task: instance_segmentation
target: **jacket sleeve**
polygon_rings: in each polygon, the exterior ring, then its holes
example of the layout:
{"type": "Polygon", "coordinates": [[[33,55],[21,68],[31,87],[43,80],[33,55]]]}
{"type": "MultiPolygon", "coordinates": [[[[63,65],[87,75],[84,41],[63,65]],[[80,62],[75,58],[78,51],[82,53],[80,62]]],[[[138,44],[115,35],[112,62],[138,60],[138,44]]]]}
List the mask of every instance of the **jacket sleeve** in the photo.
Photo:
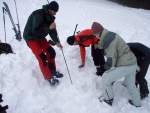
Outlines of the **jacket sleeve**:
{"type": "Polygon", "coordinates": [[[82,62],[85,62],[85,53],[86,55],[85,47],[83,46],[79,46],[80,48],[80,54],[82,62]]]}
{"type": "Polygon", "coordinates": [[[33,25],[32,29],[33,35],[35,38],[41,38],[42,36],[42,38],[47,36],[50,31],[50,29],[48,25],[47,27],[44,23],[43,25],[43,21],[44,21],[42,16],[37,14],[35,15],[34,15],[33,19],[33,23],[32,27],[33,25]]]}
{"type": "Polygon", "coordinates": [[[55,43],[60,43],[59,38],[57,32],[57,30],[55,29],[51,29],[53,30],[50,30],[49,34],[52,39],[55,43]]]}
{"type": "Polygon", "coordinates": [[[105,54],[107,59],[105,65],[104,66],[106,70],[108,70],[112,68],[113,67],[115,67],[116,62],[117,58],[117,54],[116,45],[118,45],[113,43],[115,42],[112,42],[106,50],[105,48],[105,54]]]}

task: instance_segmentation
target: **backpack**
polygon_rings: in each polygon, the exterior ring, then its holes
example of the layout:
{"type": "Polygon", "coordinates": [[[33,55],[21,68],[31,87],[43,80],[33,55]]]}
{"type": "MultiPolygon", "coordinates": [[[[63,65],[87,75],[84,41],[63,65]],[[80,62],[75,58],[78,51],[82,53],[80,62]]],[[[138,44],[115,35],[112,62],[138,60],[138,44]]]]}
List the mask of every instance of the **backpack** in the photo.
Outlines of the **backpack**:
{"type": "MultiPolygon", "coordinates": [[[[6,110],[7,108],[8,110],[8,105],[4,106],[1,106],[0,104],[0,113],[7,113],[6,110]]],[[[0,103],[3,102],[2,98],[2,94],[0,94],[0,103]]]]}
{"type": "Polygon", "coordinates": [[[5,53],[5,54],[12,53],[13,53],[12,49],[10,45],[6,43],[0,43],[0,54],[5,53]]]}

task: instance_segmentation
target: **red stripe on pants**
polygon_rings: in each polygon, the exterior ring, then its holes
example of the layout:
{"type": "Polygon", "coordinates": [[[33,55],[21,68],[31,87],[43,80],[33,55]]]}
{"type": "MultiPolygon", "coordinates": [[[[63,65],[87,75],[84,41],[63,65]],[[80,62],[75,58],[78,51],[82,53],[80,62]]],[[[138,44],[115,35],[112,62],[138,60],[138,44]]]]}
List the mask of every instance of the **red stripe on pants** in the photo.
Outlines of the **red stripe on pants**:
{"type": "Polygon", "coordinates": [[[39,63],[39,65],[44,77],[45,80],[46,78],[46,80],[52,77],[52,74],[48,66],[48,64],[44,66],[43,64],[43,60],[42,59],[39,55],[43,52],[44,52],[47,58],[47,62],[53,62],[55,66],[55,59],[51,59],[50,56],[50,54],[47,50],[48,47],[50,47],[49,43],[47,41],[45,37],[44,39],[43,39],[40,41],[27,41],[27,43],[30,48],[37,59],[39,63]]]}

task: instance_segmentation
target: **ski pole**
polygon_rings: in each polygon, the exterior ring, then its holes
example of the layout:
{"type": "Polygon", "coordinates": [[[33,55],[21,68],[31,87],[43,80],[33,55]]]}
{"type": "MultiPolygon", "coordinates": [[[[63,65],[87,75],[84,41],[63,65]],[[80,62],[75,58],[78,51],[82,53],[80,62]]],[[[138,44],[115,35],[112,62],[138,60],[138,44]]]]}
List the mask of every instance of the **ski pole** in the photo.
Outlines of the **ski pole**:
{"type": "Polygon", "coordinates": [[[70,74],[67,64],[64,54],[63,50],[61,49],[64,59],[67,69],[71,83],[72,84],[73,84],[70,74]]]}
{"type": "Polygon", "coordinates": [[[75,29],[73,34],[74,36],[78,25],[79,24],[76,24],[75,29]]]}
{"type": "MultiPolygon", "coordinates": [[[[13,28],[13,29],[15,33],[16,39],[20,41],[21,40],[21,35],[20,32],[18,32],[16,26],[15,25],[10,11],[8,5],[4,2],[3,3],[5,7],[5,10],[7,13],[9,15],[10,21],[11,21],[13,28]]],[[[18,25],[19,26],[19,25],[18,25]]],[[[18,28],[19,28],[19,27],[18,28]]]]}
{"type": "MultiPolygon", "coordinates": [[[[67,69],[71,83],[72,84],[73,84],[70,74],[69,70],[65,57],[63,50],[61,49],[63,56],[67,69]]],[[[60,41],[58,36],[58,38],[59,43],[60,41]]]]}
{"type": "Polygon", "coordinates": [[[4,27],[5,39],[5,44],[6,42],[6,33],[5,20],[5,14],[4,16],[5,9],[6,8],[2,7],[3,13],[3,17],[4,27]]]}
{"type": "Polygon", "coordinates": [[[19,24],[19,21],[17,9],[16,1],[14,0],[15,4],[16,11],[18,24],[19,24]]]}
{"type": "Polygon", "coordinates": [[[15,4],[16,12],[18,24],[16,24],[18,27],[18,36],[19,34],[18,40],[20,41],[21,40],[21,36],[20,25],[19,27],[20,23],[19,25],[19,19],[17,9],[16,0],[14,0],[15,4]]]}
{"type": "Polygon", "coordinates": [[[48,4],[49,6],[49,1],[47,0],[48,4]]]}
{"type": "MultiPolygon", "coordinates": [[[[70,74],[67,64],[64,54],[63,50],[61,49],[65,62],[69,76],[70,78],[71,84],[73,84],[70,74]]],[[[75,29],[73,34],[74,36],[78,25],[79,24],[76,24],[75,29]]],[[[59,39],[59,38],[58,37],[58,39],[59,39]]]]}

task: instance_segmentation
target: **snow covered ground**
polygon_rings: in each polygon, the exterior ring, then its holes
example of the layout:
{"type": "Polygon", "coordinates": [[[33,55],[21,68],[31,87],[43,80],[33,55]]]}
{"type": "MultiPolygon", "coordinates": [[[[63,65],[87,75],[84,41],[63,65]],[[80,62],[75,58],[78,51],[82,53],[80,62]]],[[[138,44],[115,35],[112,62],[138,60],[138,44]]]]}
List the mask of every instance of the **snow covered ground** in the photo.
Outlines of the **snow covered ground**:
{"type": "MultiPolygon", "coordinates": [[[[57,69],[65,75],[60,81],[60,85],[57,87],[51,87],[48,82],[44,80],[41,72],[39,68],[38,63],[35,57],[27,46],[23,39],[20,43],[15,39],[14,32],[11,24],[7,14],[5,15],[6,21],[7,38],[7,42],[12,46],[13,50],[16,54],[7,54],[9,55],[1,54],[0,57],[0,93],[2,93],[4,102],[0,104],[4,105],[8,104],[9,106],[8,113],[127,113],[150,113],[150,96],[142,101],[142,107],[138,108],[133,106],[128,103],[128,99],[130,99],[130,96],[126,88],[122,86],[122,79],[116,82],[113,87],[114,88],[115,96],[113,106],[111,107],[99,102],[98,98],[102,95],[102,88],[101,77],[97,77],[95,74],[96,70],[93,63],[90,52],[90,47],[86,48],[87,52],[86,57],[86,63],[84,68],[80,69],[77,67],[80,65],[81,61],[79,53],[79,47],[75,46],[71,47],[66,42],[67,37],[73,34],[74,30],[76,24],[79,24],[77,30],[78,31],[91,27],[92,23],[95,21],[100,23],[106,28],[111,31],[118,33],[126,42],[139,42],[144,44],[150,47],[149,39],[150,37],[150,12],[147,10],[124,7],[120,5],[104,0],[57,0],[60,6],[60,9],[56,16],[57,29],[59,34],[60,40],[63,46],[63,50],[66,58],[73,84],[71,84],[67,70],[62,53],[60,49],[56,47],[54,47],[57,54],[56,59],[57,69]]],[[[16,0],[18,8],[19,19],[20,23],[21,31],[22,33],[28,17],[32,11],[42,7],[42,5],[46,4],[48,0],[16,0]]],[[[15,10],[15,4],[13,0],[4,0],[10,8],[14,20],[16,24],[17,22],[15,10]]],[[[0,28],[0,38],[2,42],[5,42],[4,27],[2,18],[3,14],[1,10],[0,15],[1,15],[0,28]]],[[[150,87],[150,71],[149,69],[146,78],[148,81],[149,89],[150,87]]],[[[4,6],[1,0],[0,5],[2,7],[4,6]]],[[[49,39],[49,36],[46,37],[49,39]]]]}

